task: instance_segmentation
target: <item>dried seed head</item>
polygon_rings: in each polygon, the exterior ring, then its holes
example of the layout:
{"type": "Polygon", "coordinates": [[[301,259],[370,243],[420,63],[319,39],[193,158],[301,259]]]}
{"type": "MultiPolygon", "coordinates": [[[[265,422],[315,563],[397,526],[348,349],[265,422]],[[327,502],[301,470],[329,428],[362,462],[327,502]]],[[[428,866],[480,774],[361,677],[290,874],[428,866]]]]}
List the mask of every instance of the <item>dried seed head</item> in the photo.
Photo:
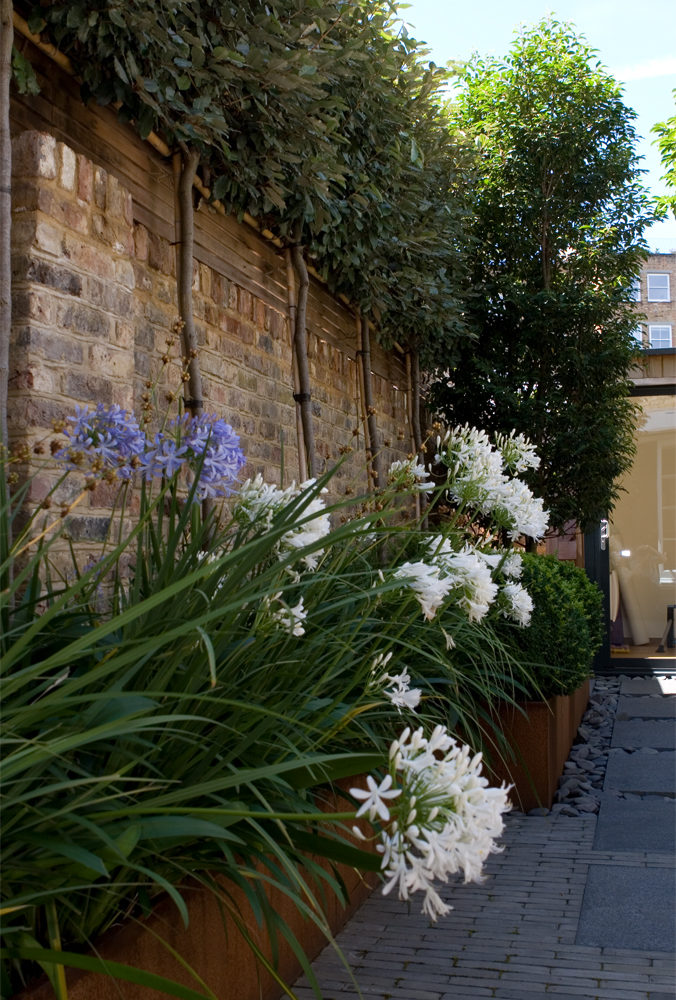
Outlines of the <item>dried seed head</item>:
{"type": "Polygon", "coordinates": [[[45,450],[44,445],[40,442],[36,442],[33,446],[33,453],[37,455],[43,455],[45,450]]]}
{"type": "Polygon", "coordinates": [[[65,428],[66,424],[65,420],[61,419],[55,419],[52,423],[53,430],[57,433],[61,433],[65,428]]]}

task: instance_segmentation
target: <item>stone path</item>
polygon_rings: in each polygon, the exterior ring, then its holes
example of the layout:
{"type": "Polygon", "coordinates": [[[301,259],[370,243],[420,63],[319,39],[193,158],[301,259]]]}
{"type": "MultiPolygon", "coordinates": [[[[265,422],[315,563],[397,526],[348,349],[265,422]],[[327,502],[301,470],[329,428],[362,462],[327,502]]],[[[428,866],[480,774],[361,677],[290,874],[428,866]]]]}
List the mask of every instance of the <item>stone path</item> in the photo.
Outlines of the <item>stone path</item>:
{"type": "MultiPolygon", "coordinates": [[[[581,732],[593,748],[593,762],[604,761],[603,774],[585,788],[565,789],[557,806],[547,815],[512,814],[507,818],[503,853],[488,858],[485,880],[482,884],[462,885],[460,879],[446,886],[441,896],[455,908],[435,925],[418,913],[418,904],[408,905],[375,892],[337,938],[348,969],[329,946],[312,966],[325,1000],[470,1000],[493,997],[499,1000],[533,1000],[537,997],[555,997],[559,1000],[674,1000],[676,996],[676,961],[674,837],[676,828],[676,679],[622,678],[611,693],[614,721],[598,709],[608,704],[609,685],[604,677],[593,692],[590,713],[597,712],[596,733],[605,727],[605,748],[594,735],[594,719],[588,711],[581,732]],[[596,804],[597,816],[585,802],[590,797],[596,804]]],[[[314,991],[304,979],[295,986],[298,1000],[314,1000],[314,991]]],[[[576,776],[579,759],[579,745],[563,780],[576,776]]]]}

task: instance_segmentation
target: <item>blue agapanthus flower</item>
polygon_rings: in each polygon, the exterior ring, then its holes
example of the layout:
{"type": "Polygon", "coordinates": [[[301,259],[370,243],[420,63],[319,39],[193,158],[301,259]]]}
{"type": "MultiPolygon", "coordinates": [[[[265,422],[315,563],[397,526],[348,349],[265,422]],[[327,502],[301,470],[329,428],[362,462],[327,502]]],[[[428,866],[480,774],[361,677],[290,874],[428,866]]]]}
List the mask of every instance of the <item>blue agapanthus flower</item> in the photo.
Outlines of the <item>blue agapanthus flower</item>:
{"type": "Polygon", "coordinates": [[[239,437],[228,423],[213,414],[203,414],[191,418],[187,414],[170,422],[165,429],[156,434],[153,444],[143,459],[144,473],[147,477],[170,477],[183,466],[197,479],[194,495],[195,501],[226,496],[231,493],[239,471],[244,466],[246,459],[239,445],[239,437]]]}
{"type": "Polygon", "coordinates": [[[64,431],[69,443],[55,453],[55,458],[63,462],[67,468],[77,468],[82,471],[99,473],[112,470],[120,479],[129,479],[147,447],[146,438],[134,416],[116,405],[98,404],[94,410],[76,405],[76,414],[67,419],[73,425],[64,431]]]}

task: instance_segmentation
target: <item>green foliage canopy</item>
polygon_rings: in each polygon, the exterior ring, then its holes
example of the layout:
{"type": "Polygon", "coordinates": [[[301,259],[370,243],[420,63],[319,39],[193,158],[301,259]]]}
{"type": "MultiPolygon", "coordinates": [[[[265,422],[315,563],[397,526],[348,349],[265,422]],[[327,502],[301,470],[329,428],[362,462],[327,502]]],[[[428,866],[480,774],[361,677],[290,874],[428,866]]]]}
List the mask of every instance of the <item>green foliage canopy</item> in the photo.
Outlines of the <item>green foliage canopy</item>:
{"type": "Polygon", "coordinates": [[[530,437],[542,459],[541,468],[529,475],[529,484],[550,509],[553,528],[573,519],[587,527],[611,510],[618,494],[617,480],[632,464],[634,408],[629,398],[629,373],[637,351],[632,332],[637,320],[631,308],[631,284],[644,256],[643,228],[654,218],[634,149],[634,113],[623,104],[620,88],[595,59],[595,55],[569,26],[547,20],[520,35],[505,62],[475,58],[469,65],[454,121],[474,136],[481,155],[481,175],[477,186],[468,319],[479,336],[478,343],[461,342],[459,363],[440,369],[432,398],[447,417],[508,434],[512,427],[530,437]]]}
{"type": "MultiPolygon", "coordinates": [[[[662,163],[665,173],[663,179],[672,190],[670,194],[659,197],[657,202],[664,211],[670,210],[676,217],[676,113],[663,122],[659,122],[651,129],[657,137],[656,142],[661,153],[662,163]]],[[[674,89],[673,95],[676,102],[676,89],[674,89]]]]}

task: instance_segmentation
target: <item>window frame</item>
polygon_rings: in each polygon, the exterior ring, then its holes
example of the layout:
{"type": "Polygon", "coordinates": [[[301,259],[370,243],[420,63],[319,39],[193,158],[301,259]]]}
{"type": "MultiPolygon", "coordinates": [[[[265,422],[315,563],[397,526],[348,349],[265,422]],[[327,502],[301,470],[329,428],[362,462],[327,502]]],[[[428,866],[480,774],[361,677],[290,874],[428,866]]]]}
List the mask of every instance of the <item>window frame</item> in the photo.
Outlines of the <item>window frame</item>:
{"type": "Polygon", "coordinates": [[[672,324],[666,323],[656,323],[648,325],[649,348],[654,350],[667,349],[673,347],[673,331],[672,324]],[[668,334],[669,342],[664,344],[655,345],[653,342],[653,330],[667,330],[668,334]]]}
{"type": "Polygon", "coordinates": [[[670,291],[670,274],[663,272],[648,272],[646,275],[647,297],[647,302],[671,302],[670,291]],[[664,290],[666,293],[665,297],[656,297],[654,293],[656,289],[651,289],[651,279],[655,278],[664,279],[666,282],[666,286],[664,290]]]}

